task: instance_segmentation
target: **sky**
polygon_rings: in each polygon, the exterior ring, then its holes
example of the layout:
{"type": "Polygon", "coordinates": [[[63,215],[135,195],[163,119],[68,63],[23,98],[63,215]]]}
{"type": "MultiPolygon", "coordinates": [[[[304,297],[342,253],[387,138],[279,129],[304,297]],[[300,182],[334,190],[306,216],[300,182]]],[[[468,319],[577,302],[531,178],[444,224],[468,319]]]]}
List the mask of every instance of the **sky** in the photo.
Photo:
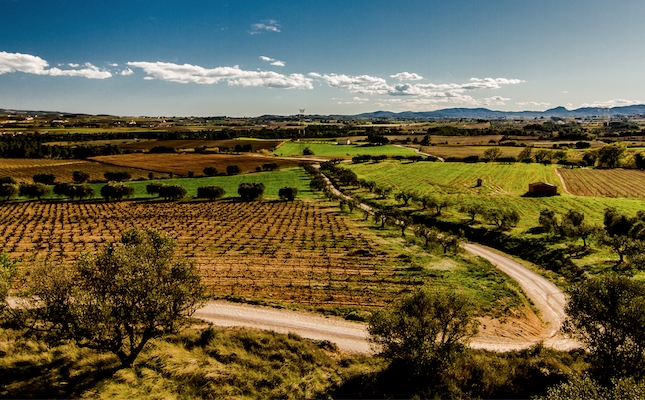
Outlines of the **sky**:
{"type": "Polygon", "coordinates": [[[4,16],[0,33],[0,108],[138,116],[257,116],[267,114],[294,115],[304,108],[306,114],[354,114],[376,111],[426,111],[457,107],[484,107],[497,110],[543,110],[555,107],[609,107],[645,103],[645,0],[416,0],[292,0],[288,1],[254,0],[219,1],[119,0],[0,0],[4,16]]]}

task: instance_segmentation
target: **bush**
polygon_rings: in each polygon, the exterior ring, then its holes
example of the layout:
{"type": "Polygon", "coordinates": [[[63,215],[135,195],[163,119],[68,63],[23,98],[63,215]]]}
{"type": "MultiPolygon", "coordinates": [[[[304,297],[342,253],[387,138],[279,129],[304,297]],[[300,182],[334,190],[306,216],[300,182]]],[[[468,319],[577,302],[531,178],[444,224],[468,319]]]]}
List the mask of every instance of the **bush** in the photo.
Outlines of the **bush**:
{"type": "Polygon", "coordinates": [[[102,187],[100,193],[103,198],[108,201],[113,200],[121,200],[126,197],[130,197],[134,192],[134,188],[119,182],[109,182],[102,187]]]}
{"type": "Polygon", "coordinates": [[[314,155],[314,152],[309,147],[305,147],[302,152],[302,155],[308,156],[310,155],[314,155]]]}
{"type": "Polygon", "coordinates": [[[198,187],[197,192],[197,198],[207,198],[212,200],[223,197],[225,193],[225,189],[220,186],[201,186],[203,187],[198,187]]]}
{"type": "Polygon", "coordinates": [[[168,146],[155,146],[149,150],[149,153],[176,153],[177,151],[174,147],[168,146]]]}
{"type": "Polygon", "coordinates": [[[0,183],[0,197],[4,197],[6,201],[7,200],[8,200],[12,197],[16,196],[19,192],[19,187],[17,184],[5,183],[0,183]]]}
{"type": "Polygon", "coordinates": [[[177,200],[182,198],[186,196],[187,192],[183,186],[179,185],[163,185],[159,190],[159,196],[164,198],[166,200],[177,200]]]}
{"type": "Polygon", "coordinates": [[[86,172],[81,170],[78,170],[73,172],[73,179],[75,183],[83,183],[87,181],[90,177],[90,174],[86,172]]]}
{"type": "Polygon", "coordinates": [[[44,196],[48,195],[51,191],[51,188],[47,185],[40,183],[35,183],[33,184],[21,184],[19,187],[19,192],[20,196],[24,196],[30,198],[36,198],[40,199],[44,196]]]}
{"type": "Polygon", "coordinates": [[[298,188],[294,187],[283,187],[279,189],[279,194],[278,192],[279,197],[283,200],[293,201],[297,195],[298,193],[298,188]]]}
{"type": "Polygon", "coordinates": [[[204,175],[209,176],[215,176],[218,174],[218,170],[214,167],[212,166],[208,166],[203,169],[203,171],[204,175]]]}
{"type": "Polygon", "coordinates": [[[264,184],[260,182],[261,183],[241,183],[238,188],[238,193],[243,200],[254,200],[262,197],[265,188],[264,184]]]}
{"type": "Polygon", "coordinates": [[[46,185],[50,185],[54,184],[55,180],[55,175],[48,173],[39,173],[34,175],[32,179],[33,179],[34,183],[41,183],[46,185]]]}
{"type": "Polygon", "coordinates": [[[109,181],[123,182],[131,179],[131,175],[129,172],[125,171],[109,171],[105,173],[104,172],[104,177],[109,181]]]}
{"type": "Polygon", "coordinates": [[[0,184],[17,184],[17,181],[13,178],[9,176],[1,176],[0,179],[0,184]]]}
{"type": "Polygon", "coordinates": [[[227,167],[227,174],[230,175],[236,175],[241,173],[242,172],[241,168],[237,165],[230,165],[228,166],[227,167]]]}
{"type": "Polygon", "coordinates": [[[271,163],[266,163],[262,165],[262,169],[266,171],[270,171],[277,170],[280,168],[279,164],[273,162],[271,163]]]}
{"type": "Polygon", "coordinates": [[[146,190],[147,194],[152,195],[159,195],[161,188],[165,186],[165,184],[156,182],[151,183],[146,185],[146,190]]]}

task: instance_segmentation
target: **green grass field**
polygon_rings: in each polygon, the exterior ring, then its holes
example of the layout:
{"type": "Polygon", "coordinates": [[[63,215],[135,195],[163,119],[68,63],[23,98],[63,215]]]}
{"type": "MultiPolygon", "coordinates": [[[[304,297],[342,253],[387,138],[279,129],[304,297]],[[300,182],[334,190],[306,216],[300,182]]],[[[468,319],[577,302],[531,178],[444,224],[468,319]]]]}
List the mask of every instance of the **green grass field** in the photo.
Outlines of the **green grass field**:
{"type": "Polygon", "coordinates": [[[279,156],[303,156],[303,150],[307,147],[312,150],[315,156],[330,157],[337,157],[346,158],[361,155],[411,156],[416,154],[414,150],[410,149],[387,145],[383,146],[342,145],[318,143],[302,143],[286,142],[272,153],[279,156]]]}

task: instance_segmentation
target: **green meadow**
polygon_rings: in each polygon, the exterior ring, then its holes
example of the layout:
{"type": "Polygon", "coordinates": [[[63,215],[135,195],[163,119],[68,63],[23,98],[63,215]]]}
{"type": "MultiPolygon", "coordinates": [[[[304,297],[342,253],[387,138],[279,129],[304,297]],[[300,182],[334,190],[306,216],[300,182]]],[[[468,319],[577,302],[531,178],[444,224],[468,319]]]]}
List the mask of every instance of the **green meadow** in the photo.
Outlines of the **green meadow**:
{"type": "Polygon", "coordinates": [[[359,155],[375,155],[398,156],[411,156],[417,154],[413,149],[405,148],[389,145],[379,146],[357,145],[353,144],[349,145],[344,145],[321,143],[310,143],[286,142],[272,153],[279,156],[302,156],[304,148],[308,148],[313,152],[315,156],[330,157],[351,157],[359,155]]]}

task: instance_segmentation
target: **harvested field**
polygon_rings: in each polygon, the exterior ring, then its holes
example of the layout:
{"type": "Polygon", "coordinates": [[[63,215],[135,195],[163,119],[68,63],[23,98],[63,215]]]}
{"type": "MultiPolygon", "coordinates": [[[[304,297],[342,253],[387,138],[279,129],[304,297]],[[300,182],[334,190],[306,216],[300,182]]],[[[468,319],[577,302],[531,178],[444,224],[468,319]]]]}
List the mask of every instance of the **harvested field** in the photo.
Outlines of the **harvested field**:
{"type": "MultiPolygon", "coordinates": [[[[434,146],[422,146],[420,150],[426,153],[446,159],[446,158],[455,157],[462,158],[472,156],[478,156],[483,159],[485,151],[491,148],[498,148],[502,152],[501,157],[517,157],[524,148],[520,146],[497,146],[475,145],[436,145],[434,146]]],[[[584,150],[571,149],[567,151],[568,160],[580,160],[584,154],[584,150]]],[[[542,145],[536,144],[533,150],[533,154],[541,149],[542,145]]],[[[550,144],[544,144],[544,148],[548,150],[553,150],[550,144]]]]}
{"type": "Polygon", "coordinates": [[[268,163],[276,163],[281,167],[294,167],[298,165],[299,160],[286,160],[273,157],[267,157],[256,155],[201,154],[125,154],[121,155],[117,155],[93,157],[91,160],[114,166],[137,168],[159,172],[175,174],[185,176],[192,170],[197,175],[201,175],[204,168],[211,165],[221,172],[225,172],[228,165],[237,165],[242,169],[242,173],[255,171],[256,167],[268,163]]]}
{"type": "MultiPolygon", "coordinates": [[[[10,176],[19,181],[27,182],[31,182],[34,174],[41,173],[50,173],[55,175],[58,182],[68,181],[72,181],[73,172],[77,170],[82,170],[90,174],[89,181],[105,181],[104,173],[110,171],[126,171],[130,173],[133,179],[137,179],[148,178],[149,170],[137,168],[117,167],[96,162],[81,160],[61,160],[39,159],[4,159],[0,158],[0,176],[10,176]]],[[[159,178],[167,176],[164,174],[156,174],[159,178]]]]}
{"type": "Polygon", "coordinates": [[[123,143],[118,145],[121,149],[134,151],[139,150],[149,150],[157,146],[163,146],[172,147],[176,149],[193,149],[200,146],[205,146],[209,148],[217,147],[221,148],[226,147],[232,149],[237,145],[243,146],[249,144],[253,146],[253,150],[257,151],[262,149],[273,150],[281,141],[250,140],[237,140],[231,139],[229,140],[158,140],[134,142],[123,143]]]}
{"type": "Polygon", "coordinates": [[[574,169],[560,168],[559,171],[569,192],[573,195],[603,197],[628,198],[645,199],[645,171],[618,169],[607,170],[597,169],[584,169],[580,168],[574,169]]]}

